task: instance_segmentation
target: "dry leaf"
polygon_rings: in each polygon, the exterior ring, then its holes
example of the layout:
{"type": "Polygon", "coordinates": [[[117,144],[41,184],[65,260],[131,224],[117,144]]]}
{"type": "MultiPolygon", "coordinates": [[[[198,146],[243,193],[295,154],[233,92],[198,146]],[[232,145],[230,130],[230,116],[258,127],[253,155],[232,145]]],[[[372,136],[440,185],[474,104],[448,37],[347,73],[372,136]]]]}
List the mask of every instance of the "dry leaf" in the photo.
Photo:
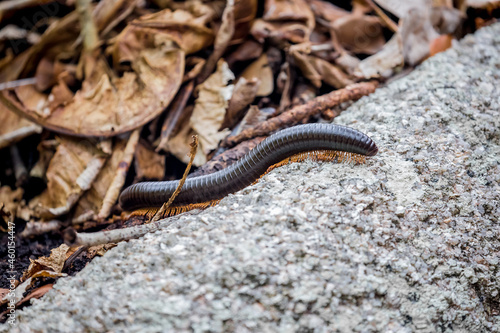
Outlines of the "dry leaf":
{"type": "Polygon", "coordinates": [[[30,264],[27,270],[23,274],[21,281],[25,281],[30,278],[45,276],[45,272],[51,272],[57,274],[61,273],[65,262],[67,258],[67,254],[70,248],[67,244],[61,244],[59,247],[52,249],[49,257],[41,257],[34,260],[30,259],[30,264]]]}
{"type": "Polygon", "coordinates": [[[5,186],[0,187],[0,209],[8,216],[8,220],[13,222],[16,217],[19,208],[25,205],[23,199],[22,199],[24,191],[23,189],[19,187],[14,190],[12,190],[9,186],[5,185],[5,186]]]}
{"type": "Polygon", "coordinates": [[[240,61],[245,61],[254,59],[259,58],[263,51],[263,45],[260,43],[252,39],[248,39],[243,44],[239,45],[237,49],[228,56],[226,59],[231,68],[234,63],[240,61]]]}
{"type": "Polygon", "coordinates": [[[248,81],[258,79],[258,85],[257,96],[268,96],[273,92],[274,88],[274,78],[272,70],[268,62],[268,58],[266,54],[262,54],[259,58],[247,67],[241,75],[244,78],[248,81]]]}
{"type": "Polygon", "coordinates": [[[322,81],[337,89],[343,88],[348,85],[354,83],[347,74],[334,65],[318,57],[308,54],[311,52],[309,43],[292,45],[289,49],[289,53],[293,58],[297,67],[299,67],[305,77],[317,88],[322,87],[322,81]]]}
{"type": "Polygon", "coordinates": [[[46,294],[46,293],[52,289],[54,284],[47,284],[33,290],[16,304],[18,307],[24,303],[34,298],[36,299],[40,298],[46,294]]]}
{"type": "Polygon", "coordinates": [[[399,35],[395,34],[391,39],[379,52],[361,61],[356,69],[355,74],[358,77],[367,79],[383,77],[386,78],[390,77],[394,73],[394,69],[404,64],[402,44],[399,35]]]}
{"type": "MultiPolygon", "coordinates": [[[[64,273],[58,273],[46,270],[36,272],[33,276],[28,278],[22,283],[17,286],[14,291],[14,301],[16,305],[23,299],[23,295],[32,285],[35,281],[35,279],[40,277],[51,278],[56,278],[68,275],[64,273]]],[[[9,301],[7,294],[0,302],[0,306],[8,301],[9,301]]]]}
{"type": "Polygon", "coordinates": [[[159,154],[145,145],[144,143],[139,142],[139,143],[135,151],[135,155],[134,162],[136,174],[136,180],[161,180],[164,178],[165,166],[165,156],[159,154]]]}
{"type": "Polygon", "coordinates": [[[430,56],[433,56],[438,53],[442,52],[446,50],[452,46],[452,40],[454,39],[452,35],[440,35],[440,36],[433,40],[430,45],[430,56]]]}
{"type": "Polygon", "coordinates": [[[383,35],[382,25],[380,20],[378,17],[356,14],[352,14],[339,18],[332,23],[332,27],[335,31],[338,40],[344,48],[355,53],[373,54],[380,50],[385,43],[385,39],[383,35]]]}
{"type": "MultiPolygon", "coordinates": [[[[314,15],[309,5],[303,0],[266,0],[263,19],[269,22],[284,21],[301,21],[305,23],[309,30],[309,34],[314,29],[315,23],[314,15]]],[[[308,40],[309,35],[305,36],[308,40]]]]}
{"type": "Polygon", "coordinates": [[[492,11],[495,9],[500,7],[500,1],[498,0],[467,0],[465,4],[469,7],[486,9],[490,11],[492,11]]]}
{"type": "MultiPolygon", "coordinates": [[[[49,96],[36,92],[32,87],[16,89],[16,96],[13,92],[0,96],[2,102],[12,110],[26,116],[41,125],[55,131],[83,136],[110,136],[137,128],[154,118],[163,111],[177,91],[182,81],[184,66],[184,53],[174,43],[184,40],[192,30],[187,29],[182,35],[174,28],[181,23],[174,21],[184,18],[193,18],[190,13],[182,11],[172,12],[168,10],[143,17],[129,24],[116,38],[110,49],[117,67],[123,61],[129,61],[133,71],[127,71],[120,77],[111,74],[105,59],[99,56],[95,59],[95,66],[89,77],[82,83],[82,87],[73,97],[63,85],[58,85],[49,96]],[[169,24],[174,25],[171,30],[167,29],[169,24]]],[[[212,38],[210,29],[196,25],[196,18],[190,24],[197,27],[197,31],[203,31],[207,34],[200,45],[194,45],[194,39],[190,41],[189,52],[205,46],[212,38]]]]}
{"type": "Polygon", "coordinates": [[[231,128],[242,118],[244,114],[244,110],[249,104],[253,102],[256,96],[259,86],[259,81],[255,78],[250,81],[246,80],[243,76],[236,82],[233,94],[229,102],[225,118],[221,126],[221,129],[226,128],[231,128]]]}
{"type": "Polygon", "coordinates": [[[79,33],[78,15],[75,11],[56,21],[50,25],[41,37],[38,43],[34,45],[27,50],[15,57],[13,61],[0,72],[0,82],[6,82],[15,80],[33,71],[36,67],[38,62],[49,49],[54,54],[59,54],[63,53],[70,56],[76,52],[73,44],[79,33]]]}
{"type": "Polygon", "coordinates": [[[234,7],[234,22],[235,24],[234,33],[230,44],[234,45],[243,42],[249,31],[253,20],[254,20],[257,12],[257,0],[235,0],[234,7]]]}
{"type": "Polygon", "coordinates": [[[190,145],[192,135],[199,135],[199,141],[198,151],[194,160],[194,165],[199,166],[207,162],[206,156],[209,152],[217,147],[219,143],[229,132],[228,130],[218,131],[223,121],[227,106],[233,90],[233,85],[228,85],[229,81],[234,79],[234,74],[230,71],[226,62],[220,59],[215,73],[197,87],[198,97],[195,102],[195,106],[189,122],[189,126],[183,126],[180,132],[168,142],[168,150],[178,158],[185,163],[189,162],[188,154],[190,150],[190,145]]]}
{"type": "Polygon", "coordinates": [[[48,181],[47,188],[42,194],[35,198],[29,203],[30,207],[34,209],[36,215],[46,219],[49,219],[67,213],[79,199],[83,192],[89,189],[104,164],[106,160],[106,156],[103,152],[98,150],[92,143],[86,140],[79,140],[62,136],[60,143],[54,156],[51,161],[47,171],[47,177],[48,181]]]}
{"type": "Polygon", "coordinates": [[[170,101],[177,91],[182,81],[184,65],[183,51],[161,43],[159,45],[142,47],[137,57],[132,64],[136,72],[125,72],[121,78],[110,78],[105,72],[104,63],[94,74],[99,78],[95,83],[83,82],[82,89],[78,91],[70,102],[55,106],[55,109],[49,108],[49,102],[55,98],[35,93],[33,89],[29,90],[29,86],[16,89],[16,93],[23,93],[24,100],[20,98],[25,104],[19,103],[14,95],[0,95],[0,99],[12,110],[24,115],[41,125],[54,131],[82,136],[110,136],[137,128],[159,115],[170,101]]]}
{"type": "Polygon", "coordinates": [[[334,22],[336,20],[345,16],[350,15],[350,12],[338,7],[331,3],[321,0],[309,0],[311,8],[316,16],[324,19],[330,22],[334,22]]]}
{"type": "Polygon", "coordinates": [[[0,103],[0,149],[7,147],[11,145],[32,134],[41,133],[42,127],[12,112],[0,103]]]}
{"type": "Polygon", "coordinates": [[[266,38],[271,38],[283,40],[288,40],[294,43],[300,43],[308,41],[315,26],[315,17],[309,5],[303,0],[266,0],[263,18],[254,20],[251,29],[251,33],[257,41],[263,43],[266,38]]]}
{"type": "Polygon", "coordinates": [[[234,4],[234,0],[228,0],[222,16],[222,20],[221,25],[217,33],[213,47],[213,51],[209,56],[203,69],[199,77],[198,78],[198,82],[203,82],[213,71],[218,61],[222,56],[230,42],[232,38],[235,31],[234,4]]]}
{"type": "MultiPolygon", "coordinates": [[[[130,33],[137,34],[142,34],[141,38],[133,38],[139,41],[143,38],[152,38],[146,35],[153,34],[159,34],[163,36],[162,39],[169,39],[173,41],[187,54],[195,53],[207,47],[213,43],[214,39],[214,32],[206,26],[210,17],[205,15],[201,16],[197,16],[198,13],[192,13],[188,11],[180,9],[173,11],[166,9],[155,13],[143,16],[130,24],[135,27],[129,25],[130,33]]],[[[136,56],[126,56],[127,52],[122,48],[119,62],[126,60],[132,60],[136,56]]],[[[137,47],[130,43],[129,47],[132,47],[132,54],[138,51],[137,47]]]]}

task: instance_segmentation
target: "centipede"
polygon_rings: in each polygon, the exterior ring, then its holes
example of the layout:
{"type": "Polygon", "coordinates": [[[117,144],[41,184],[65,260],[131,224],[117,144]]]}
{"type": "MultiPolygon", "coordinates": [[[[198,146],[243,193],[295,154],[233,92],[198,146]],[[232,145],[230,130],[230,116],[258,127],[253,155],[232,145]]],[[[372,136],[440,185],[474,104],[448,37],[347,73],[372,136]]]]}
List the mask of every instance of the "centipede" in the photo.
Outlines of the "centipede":
{"type": "MultiPolygon", "coordinates": [[[[274,133],[261,142],[257,146],[236,162],[224,169],[210,174],[189,178],[185,182],[179,194],[165,213],[167,217],[197,208],[205,208],[216,204],[227,195],[234,193],[256,182],[264,175],[273,169],[292,162],[298,162],[306,160],[347,162],[364,163],[366,158],[377,154],[378,148],[374,141],[367,135],[359,131],[349,127],[333,124],[323,124],[316,123],[295,126],[274,133]]],[[[137,211],[140,215],[156,211],[162,204],[168,200],[179,184],[179,180],[172,181],[158,181],[137,183],[126,188],[119,197],[120,206],[126,211],[137,211]]]]}

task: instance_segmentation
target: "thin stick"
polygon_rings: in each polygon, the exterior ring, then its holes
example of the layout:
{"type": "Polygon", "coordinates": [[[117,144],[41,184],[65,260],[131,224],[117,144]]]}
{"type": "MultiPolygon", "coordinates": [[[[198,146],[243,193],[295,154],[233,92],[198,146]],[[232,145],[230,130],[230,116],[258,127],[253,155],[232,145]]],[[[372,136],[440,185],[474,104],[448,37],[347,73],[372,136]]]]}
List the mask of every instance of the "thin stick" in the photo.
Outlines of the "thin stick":
{"type": "Polygon", "coordinates": [[[27,78],[23,79],[0,83],[0,91],[14,88],[22,86],[35,84],[37,81],[37,79],[35,78],[27,78]]]}
{"type": "Polygon", "coordinates": [[[193,135],[193,140],[191,144],[190,143],[191,149],[189,154],[190,160],[186,168],[182,178],[179,183],[176,189],[168,201],[169,202],[164,203],[158,211],[153,217],[149,223],[158,221],[164,214],[165,212],[170,206],[174,200],[180,192],[182,187],[183,186],[188,175],[195,157],[198,145],[198,136],[193,135]]]}
{"type": "Polygon", "coordinates": [[[44,234],[53,231],[59,230],[62,226],[62,222],[57,220],[52,220],[47,222],[37,221],[31,221],[27,223],[25,229],[21,232],[19,236],[23,238],[27,238],[30,237],[44,234]]]}
{"type": "Polygon", "coordinates": [[[230,148],[243,141],[251,139],[258,136],[265,136],[275,131],[283,128],[292,126],[311,116],[315,115],[326,109],[330,109],[345,102],[356,100],[375,91],[378,84],[376,81],[370,81],[350,85],[345,88],[333,91],[325,95],[319,96],[304,104],[295,107],[263,122],[252,128],[244,130],[237,135],[226,138],[220,146],[230,148]]]}
{"type": "Polygon", "coordinates": [[[364,0],[366,4],[370,6],[380,18],[387,27],[394,32],[398,32],[398,25],[387,16],[382,9],[375,4],[372,0],[364,0]]]}
{"type": "Polygon", "coordinates": [[[175,220],[169,219],[163,219],[156,222],[123,229],[119,229],[90,233],[78,233],[72,228],[67,229],[64,234],[65,243],[71,246],[86,246],[88,247],[102,244],[115,243],[138,238],[148,233],[167,228],[175,222],[175,220]]]}

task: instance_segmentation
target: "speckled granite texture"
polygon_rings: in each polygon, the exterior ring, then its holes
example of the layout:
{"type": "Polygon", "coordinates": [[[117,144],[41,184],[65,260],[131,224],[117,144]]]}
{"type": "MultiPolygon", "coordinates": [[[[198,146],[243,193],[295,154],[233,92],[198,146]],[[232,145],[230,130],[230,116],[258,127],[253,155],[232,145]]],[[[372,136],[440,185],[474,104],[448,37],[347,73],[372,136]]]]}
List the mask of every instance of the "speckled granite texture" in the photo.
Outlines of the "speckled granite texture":
{"type": "MultiPolygon", "coordinates": [[[[354,104],[335,121],[361,130],[373,137],[380,147],[380,153],[363,165],[304,162],[275,169],[257,184],[224,199],[220,205],[197,214],[183,214],[173,227],[118,246],[94,261],[76,276],[59,280],[53,290],[32,306],[19,312],[19,326],[11,332],[90,332],[97,331],[126,332],[205,331],[276,332],[500,332],[500,204],[500,23],[465,38],[452,49],[427,61],[412,73],[354,104]]],[[[2,325],[0,331],[10,330],[8,325],[2,325]]]]}

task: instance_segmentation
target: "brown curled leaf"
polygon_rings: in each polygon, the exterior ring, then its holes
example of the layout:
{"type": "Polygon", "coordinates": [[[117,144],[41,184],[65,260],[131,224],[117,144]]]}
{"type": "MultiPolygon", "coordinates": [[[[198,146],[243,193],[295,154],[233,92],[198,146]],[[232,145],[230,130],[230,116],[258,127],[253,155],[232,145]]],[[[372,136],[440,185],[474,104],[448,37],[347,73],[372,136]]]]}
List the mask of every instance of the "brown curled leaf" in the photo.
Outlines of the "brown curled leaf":
{"type": "Polygon", "coordinates": [[[249,31],[252,23],[257,13],[258,1],[256,0],[235,0],[234,7],[234,21],[235,25],[234,32],[230,44],[232,45],[237,44],[243,42],[249,31]]]}
{"type": "Polygon", "coordinates": [[[249,81],[242,76],[237,82],[230,100],[229,101],[227,111],[223,122],[220,129],[227,128],[231,128],[243,117],[245,109],[249,104],[253,102],[257,94],[257,91],[259,87],[259,81],[255,78],[249,81]]]}
{"type": "Polygon", "coordinates": [[[383,77],[386,78],[392,76],[396,68],[403,66],[404,62],[403,51],[400,34],[395,34],[379,52],[361,61],[358,65],[354,73],[357,77],[367,79],[383,77]]]}
{"type": "MultiPolygon", "coordinates": [[[[187,52],[192,52],[211,43],[213,37],[210,29],[204,27],[205,21],[194,18],[190,23],[191,30],[187,29],[180,36],[177,28],[183,24],[178,20],[194,17],[188,12],[167,10],[139,18],[128,25],[113,41],[108,50],[112,54],[115,67],[120,67],[125,61],[131,64],[121,76],[110,69],[106,59],[101,55],[90,57],[89,53],[82,54],[86,75],[81,88],[74,95],[67,87],[67,82],[58,76],[58,83],[49,95],[39,92],[32,86],[20,87],[13,91],[0,95],[0,101],[10,109],[53,131],[80,136],[111,136],[140,127],[160,114],[176,93],[183,79],[184,63],[184,53],[177,45],[177,41],[182,42],[189,32],[205,32],[198,45],[193,44],[196,39],[190,40],[191,44],[185,45],[187,52]]],[[[50,52],[51,57],[66,44],[62,43],[58,50],[51,46],[44,52],[50,52]]],[[[53,82],[55,71],[48,82],[53,82]]],[[[53,34],[50,28],[46,34],[53,34]]],[[[29,52],[25,57],[32,58],[29,52]]]]}
{"type": "Polygon", "coordinates": [[[34,275],[43,271],[50,271],[56,273],[61,273],[70,247],[65,244],[61,244],[59,247],[52,249],[49,257],[40,257],[34,260],[30,259],[30,264],[27,270],[23,274],[21,281],[25,281],[29,278],[36,276],[34,275]]]}
{"type": "Polygon", "coordinates": [[[311,52],[310,46],[308,43],[292,45],[289,50],[290,55],[294,58],[296,67],[299,67],[305,77],[310,80],[313,85],[317,88],[322,87],[322,81],[337,89],[343,88],[350,84],[354,83],[349,77],[349,76],[332,63],[310,54],[311,52]]]}
{"type": "Polygon", "coordinates": [[[233,52],[228,55],[226,59],[228,63],[231,68],[237,62],[250,60],[258,58],[262,54],[263,50],[263,45],[260,43],[252,39],[247,39],[243,44],[239,45],[237,49],[233,52]]]}
{"type": "Polygon", "coordinates": [[[266,54],[262,54],[259,58],[248,66],[240,76],[244,78],[249,81],[256,79],[258,80],[258,88],[256,96],[268,96],[273,92],[274,88],[274,78],[272,70],[269,65],[268,58],[266,54]]]}
{"type": "Polygon", "coordinates": [[[335,32],[338,40],[344,48],[355,53],[374,54],[382,48],[385,43],[381,21],[378,17],[356,14],[352,14],[335,20],[331,25],[335,32]]]}
{"type": "Polygon", "coordinates": [[[378,83],[374,81],[357,83],[340,90],[336,90],[324,95],[316,97],[315,99],[305,104],[293,108],[273,118],[271,118],[251,129],[244,130],[240,134],[226,138],[223,142],[222,147],[231,147],[238,143],[258,136],[267,135],[279,129],[295,125],[307,117],[320,113],[323,109],[328,109],[347,101],[353,101],[358,99],[375,91],[378,83]]]}

